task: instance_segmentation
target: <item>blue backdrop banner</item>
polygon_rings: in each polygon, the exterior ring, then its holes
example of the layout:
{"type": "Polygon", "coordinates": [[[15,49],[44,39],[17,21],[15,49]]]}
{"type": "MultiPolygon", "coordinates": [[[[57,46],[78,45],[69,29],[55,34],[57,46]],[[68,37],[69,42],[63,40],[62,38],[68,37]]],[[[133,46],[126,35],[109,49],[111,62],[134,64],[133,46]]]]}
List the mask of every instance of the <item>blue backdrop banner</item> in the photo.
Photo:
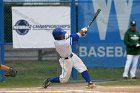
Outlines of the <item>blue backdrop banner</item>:
{"type": "MultiPolygon", "coordinates": [[[[137,30],[140,31],[140,10],[139,12],[140,5],[140,1],[138,0],[78,0],[78,28],[79,30],[83,27],[87,26],[89,22],[93,17],[98,8],[102,10],[101,11],[99,15],[95,21],[92,24],[88,31],[87,36],[79,40],[79,55],[80,57],[88,67],[106,67],[104,68],[124,67],[126,59],[126,53],[125,46],[123,42],[124,34],[126,32],[130,25],[130,21],[135,20],[137,23],[137,30]]],[[[140,61],[138,65],[140,68],[140,61]]]]}

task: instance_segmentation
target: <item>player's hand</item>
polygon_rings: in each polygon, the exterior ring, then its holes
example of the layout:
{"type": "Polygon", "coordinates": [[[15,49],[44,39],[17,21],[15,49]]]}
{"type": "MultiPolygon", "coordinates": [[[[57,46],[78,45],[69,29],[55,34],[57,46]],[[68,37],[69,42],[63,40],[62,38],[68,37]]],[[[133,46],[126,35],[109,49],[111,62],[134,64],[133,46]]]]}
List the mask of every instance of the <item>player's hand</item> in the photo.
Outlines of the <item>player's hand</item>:
{"type": "Polygon", "coordinates": [[[80,32],[77,33],[80,34],[80,37],[85,37],[87,33],[87,28],[85,27],[81,29],[80,32]]]}
{"type": "Polygon", "coordinates": [[[85,27],[81,29],[83,32],[87,32],[87,27],[85,27]]]}
{"type": "Polygon", "coordinates": [[[140,47],[140,44],[136,44],[136,47],[140,47]]]}

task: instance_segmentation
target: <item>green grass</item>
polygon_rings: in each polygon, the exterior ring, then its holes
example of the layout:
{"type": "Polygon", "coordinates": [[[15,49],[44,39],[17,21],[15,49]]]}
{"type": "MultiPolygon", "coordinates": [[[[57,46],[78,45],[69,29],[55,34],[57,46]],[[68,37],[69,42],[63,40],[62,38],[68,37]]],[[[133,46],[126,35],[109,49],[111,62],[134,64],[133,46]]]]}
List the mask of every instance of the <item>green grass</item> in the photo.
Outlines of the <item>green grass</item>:
{"type": "MultiPolygon", "coordinates": [[[[95,80],[117,80],[122,78],[123,68],[115,69],[116,68],[112,69],[102,68],[103,69],[99,68],[94,69],[96,68],[88,68],[88,70],[90,74],[92,79],[95,80]]],[[[79,73],[78,75],[79,79],[82,79],[81,75],[79,73]]]]}
{"type": "Polygon", "coordinates": [[[44,79],[58,75],[58,73],[57,69],[59,66],[58,62],[57,61],[53,62],[55,61],[44,61],[40,62],[13,62],[9,63],[11,62],[6,63],[6,65],[14,67],[18,72],[16,77],[6,77],[6,81],[5,82],[1,82],[0,85],[2,87],[33,87],[40,86],[44,79]]]}
{"type": "MultiPolygon", "coordinates": [[[[61,73],[61,68],[58,61],[40,61],[42,62],[34,61],[35,62],[31,61],[27,62],[21,61],[23,62],[6,62],[6,66],[7,65],[11,67],[14,67],[18,72],[17,76],[13,78],[11,77],[6,77],[6,81],[4,82],[0,82],[0,86],[1,88],[14,87],[37,87],[41,86],[42,83],[44,79],[51,77],[59,76],[61,73]]],[[[121,80],[122,78],[123,68],[115,69],[104,69],[99,68],[97,69],[93,68],[89,68],[89,70],[88,70],[92,79],[95,80],[121,80]]],[[[140,80],[133,81],[129,80],[131,81],[123,81],[103,83],[97,83],[97,85],[129,85],[140,85],[140,80]]],[[[83,80],[83,79],[81,75],[82,74],[78,74],[78,80],[83,80]]],[[[70,80],[72,79],[71,77],[70,80]]]]}

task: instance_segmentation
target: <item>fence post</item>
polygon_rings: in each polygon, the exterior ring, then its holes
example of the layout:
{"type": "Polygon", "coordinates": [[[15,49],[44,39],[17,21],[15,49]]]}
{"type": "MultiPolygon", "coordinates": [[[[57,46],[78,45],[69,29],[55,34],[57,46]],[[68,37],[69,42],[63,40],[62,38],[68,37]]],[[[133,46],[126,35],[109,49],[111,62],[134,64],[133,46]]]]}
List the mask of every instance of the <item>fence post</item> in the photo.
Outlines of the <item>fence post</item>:
{"type": "Polygon", "coordinates": [[[38,51],[38,61],[42,61],[42,50],[40,49],[36,51],[38,51]]]}
{"type": "MultiPolygon", "coordinates": [[[[76,32],[76,7],[75,0],[71,0],[71,34],[75,34],[76,32]]],[[[77,72],[73,67],[72,72],[72,76],[73,80],[77,80],[77,72]]],[[[73,44],[72,47],[74,53],[76,53],[76,44],[73,44]]]]}
{"type": "MultiPolygon", "coordinates": [[[[4,4],[3,0],[0,0],[0,35],[1,33],[0,38],[1,38],[0,41],[0,49],[1,47],[0,52],[0,57],[1,55],[0,60],[0,64],[4,64],[4,4]]],[[[5,79],[4,75],[4,71],[1,71],[1,81],[4,81],[5,79]]]]}

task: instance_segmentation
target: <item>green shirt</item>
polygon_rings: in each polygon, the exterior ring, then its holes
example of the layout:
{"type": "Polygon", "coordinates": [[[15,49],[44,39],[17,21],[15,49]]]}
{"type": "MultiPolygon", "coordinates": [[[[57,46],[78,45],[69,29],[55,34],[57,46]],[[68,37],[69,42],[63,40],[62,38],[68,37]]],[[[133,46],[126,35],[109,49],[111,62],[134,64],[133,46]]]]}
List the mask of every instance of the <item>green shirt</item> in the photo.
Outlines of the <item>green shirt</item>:
{"type": "Polygon", "coordinates": [[[124,39],[124,43],[126,46],[126,48],[127,54],[132,55],[139,55],[140,53],[140,46],[139,48],[135,46],[137,45],[135,44],[140,44],[140,33],[135,30],[136,31],[132,31],[131,28],[130,29],[129,28],[125,34],[124,39]]]}

